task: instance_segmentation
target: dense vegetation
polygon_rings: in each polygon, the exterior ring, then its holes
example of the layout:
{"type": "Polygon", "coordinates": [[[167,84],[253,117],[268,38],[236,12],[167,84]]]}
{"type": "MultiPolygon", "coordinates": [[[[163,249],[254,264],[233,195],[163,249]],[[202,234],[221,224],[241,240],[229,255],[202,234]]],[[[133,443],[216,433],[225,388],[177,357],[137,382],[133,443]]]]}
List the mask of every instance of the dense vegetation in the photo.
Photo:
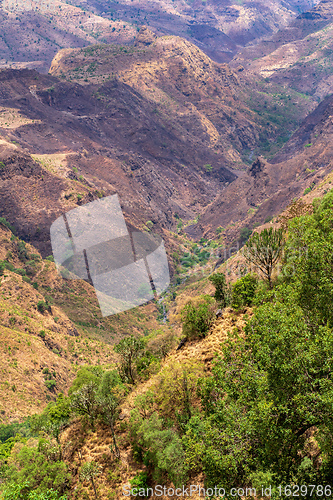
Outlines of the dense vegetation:
{"type": "MultiPolygon", "coordinates": [[[[118,419],[122,402],[137,383],[155,375],[149,390],[137,396],[129,421],[124,423],[135,461],[146,466],[146,473],[136,476],[130,483],[144,488],[159,480],[159,485],[170,481],[177,486],[184,484],[198,473],[203,471],[206,488],[255,488],[260,495],[261,488],[271,487],[271,498],[288,498],[298,485],[304,485],[301,496],[305,498],[322,498],[329,495],[325,489],[333,480],[333,354],[333,190],[320,201],[316,199],[312,213],[291,219],[283,234],[273,230],[249,240],[248,245],[255,243],[263,250],[262,239],[267,238],[266,246],[274,250],[269,271],[259,268],[258,276],[247,274],[230,287],[222,274],[216,273],[211,280],[216,286],[215,298],[204,296],[188,302],[181,313],[184,334],[189,340],[205,337],[213,320],[213,313],[216,303],[222,307],[232,304],[234,315],[244,314],[251,305],[253,313],[247,319],[245,331],[236,328],[228,333],[228,338],[222,346],[223,354],[215,359],[211,372],[207,372],[202,363],[187,360],[162,366],[161,360],[175,344],[172,335],[155,335],[145,338],[126,337],[114,348],[119,355],[119,364],[116,370],[91,367],[80,369],[67,397],[61,396],[40,415],[30,418],[25,424],[0,427],[1,500],[63,500],[71,482],[60,439],[62,431],[69,426],[73,418],[82,418],[82,425],[94,430],[99,424],[108,426],[112,440],[111,449],[115,463],[119,460],[118,419]],[[277,252],[281,263],[281,272],[278,276],[273,268],[277,252]]],[[[93,462],[81,464],[79,477],[82,482],[91,483],[93,494],[98,497],[99,465],[93,462]]]]}

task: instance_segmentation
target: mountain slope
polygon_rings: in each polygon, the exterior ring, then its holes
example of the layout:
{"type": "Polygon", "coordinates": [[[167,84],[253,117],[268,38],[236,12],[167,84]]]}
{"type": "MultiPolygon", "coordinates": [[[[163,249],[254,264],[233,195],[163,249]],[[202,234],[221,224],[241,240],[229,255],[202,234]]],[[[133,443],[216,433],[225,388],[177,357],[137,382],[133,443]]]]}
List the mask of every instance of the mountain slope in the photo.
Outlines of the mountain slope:
{"type": "Polygon", "coordinates": [[[333,123],[332,119],[333,111],[333,95],[325,99],[304,121],[299,129],[286,144],[282,150],[269,163],[262,159],[258,159],[246,173],[227,188],[220,197],[209,206],[201,218],[198,226],[190,229],[197,235],[207,234],[212,235],[218,226],[222,226],[229,240],[239,235],[239,228],[245,226],[252,227],[275,215],[289,204],[295,197],[299,197],[305,189],[310,190],[320,183],[326,175],[330,173],[333,167],[332,158],[333,153],[332,146],[333,123]]]}
{"type": "Polygon", "coordinates": [[[251,73],[258,73],[267,78],[272,82],[289,87],[300,92],[312,95],[319,101],[331,93],[333,89],[332,60],[333,0],[322,0],[317,6],[310,11],[300,16],[286,28],[277,32],[272,38],[261,42],[257,46],[246,49],[234,58],[232,65],[243,64],[251,73]]]}
{"type": "Polygon", "coordinates": [[[78,0],[65,2],[56,0],[51,2],[40,0],[21,2],[17,0],[2,0],[0,12],[0,25],[1,29],[0,46],[2,57],[0,67],[8,67],[8,63],[14,68],[37,68],[43,72],[47,72],[52,59],[58,50],[65,48],[81,47],[96,43],[112,43],[129,44],[133,43],[136,32],[143,24],[147,24],[160,35],[176,35],[184,37],[196,44],[209,55],[220,62],[229,61],[238,50],[238,45],[243,46],[248,42],[274,32],[280,27],[287,25],[298,13],[310,9],[318,0],[273,0],[269,2],[245,0],[240,3],[234,0],[199,2],[186,2],[182,0],[146,1],[132,1],[78,0]]]}

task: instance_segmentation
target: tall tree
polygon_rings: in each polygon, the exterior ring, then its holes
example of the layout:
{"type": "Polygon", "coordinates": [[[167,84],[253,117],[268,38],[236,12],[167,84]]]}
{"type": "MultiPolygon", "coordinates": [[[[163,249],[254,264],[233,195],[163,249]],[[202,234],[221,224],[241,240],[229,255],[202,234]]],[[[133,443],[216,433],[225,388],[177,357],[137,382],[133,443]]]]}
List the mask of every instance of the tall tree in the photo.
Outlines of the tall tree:
{"type": "Polygon", "coordinates": [[[120,458],[120,452],[117,444],[115,430],[115,425],[120,413],[120,405],[124,398],[125,394],[125,389],[116,371],[109,371],[104,374],[98,393],[99,411],[105,421],[110,427],[113,440],[113,444],[116,457],[120,458]]]}
{"type": "Polygon", "coordinates": [[[271,288],[272,288],[272,274],[275,267],[282,255],[284,243],[283,230],[279,229],[269,228],[270,229],[265,229],[260,233],[254,233],[247,242],[244,249],[244,255],[248,263],[254,264],[257,270],[258,268],[261,272],[271,288]]]}
{"type": "Polygon", "coordinates": [[[82,480],[91,482],[94,491],[95,497],[96,500],[98,498],[94,479],[100,475],[101,473],[101,468],[96,462],[92,461],[90,462],[86,462],[86,463],[82,465],[80,472],[80,477],[82,480]]]}
{"type": "Polygon", "coordinates": [[[135,379],[134,366],[134,362],[140,355],[144,348],[144,343],[142,339],[138,338],[133,335],[123,339],[114,347],[115,352],[120,355],[120,364],[118,368],[119,374],[121,378],[124,382],[128,382],[134,385],[135,379]]]}

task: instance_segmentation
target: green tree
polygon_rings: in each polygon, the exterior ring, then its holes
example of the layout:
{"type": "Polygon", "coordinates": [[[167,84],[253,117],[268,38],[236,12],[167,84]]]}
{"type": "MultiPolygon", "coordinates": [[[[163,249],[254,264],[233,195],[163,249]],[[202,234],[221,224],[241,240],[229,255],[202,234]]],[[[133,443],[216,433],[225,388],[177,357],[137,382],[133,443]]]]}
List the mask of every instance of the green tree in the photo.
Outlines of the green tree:
{"type": "Polygon", "coordinates": [[[215,287],[215,290],[214,297],[216,301],[222,308],[226,307],[229,303],[230,299],[230,293],[228,285],[227,286],[225,275],[222,273],[215,273],[209,277],[209,281],[211,281],[215,287]]]}
{"type": "Polygon", "coordinates": [[[198,361],[193,361],[187,360],[181,363],[176,361],[170,366],[166,365],[156,378],[152,386],[152,390],[154,394],[154,401],[160,413],[163,417],[174,421],[181,431],[192,415],[194,404],[197,394],[197,384],[199,379],[204,373],[203,364],[198,361]]]}
{"type": "Polygon", "coordinates": [[[70,406],[73,413],[80,415],[87,416],[93,429],[95,428],[95,421],[98,414],[98,409],[99,405],[98,403],[97,394],[98,386],[93,382],[89,382],[88,384],[84,385],[79,389],[71,395],[71,402],[70,406]]]}
{"type": "Polygon", "coordinates": [[[114,448],[116,457],[120,458],[120,452],[117,444],[115,432],[115,425],[120,413],[120,405],[124,398],[125,394],[125,389],[117,372],[115,371],[109,371],[104,373],[99,390],[98,395],[99,411],[103,418],[110,427],[112,435],[114,448]]]}
{"type": "Polygon", "coordinates": [[[12,450],[8,460],[9,468],[6,473],[7,484],[26,485],[22,490],[27,496],[22,498],[30,498],[28,494],[32,492],[39,495],[46,494],[48,490],[54,489],[60,495],[64,493],[67,488],[70,477],[67,466],[60,458],[60,449],[56,442],[48,439],[43,438],[39,440],[37,446],[35,440],[28,441],[26,444],[22,443],[16,443],[12,450]]]}
{"type": "Polygon", "coordinates": [[[244,276],[235,282],[232,286],[232,291],[231,306],[237,309],[242,307],[251,306],[254,299],[257,286],[257,278],[249,273],[248,275],[244,276]]]}
{"type": "Polygon", "coordinates": [[[254,264],[261,272],[271,288],[272,286],[272,274],[275,267],[282,255],[284,243],[283,230],[279,229],[269,228],[270,229],[265,229],[260,233],[254,233],[245,245],[244,255],[248,263],[254,264]]]}
{"type": "Polygon", "coordinates": [[[83,386],[91,382],[95,384],[95,385],[99,385],[101,379],[103,375],[103,369],[98,366],[84,366],[78,370],[76,377],[73,382],[69,390],[69,395],[70,395],[78,390],[83,386]]]}
{"type": "Polygon", "coordinates": [[[131,336],[123,339],[114,347],[115,352],[120,355],[120,364],[118,369],[120,377],[124,382],[128,382],[134,385],[135,379],[135,370],[134,372],[135,361],[141,354],[144,348],[144,344],[143,340],[132,335],[131,336]]]}
{"type": "Polygon", "coordinates": [[[87,462],[83,464],[80,470],[80,476],[81,480],[91,482],[94,491],[95,497],[96,500],[98,498],[96,489],[95,480],[101,473],[101,469],[100,465],[93,461],[89,462],[87,462]]]}
{"type": "Polygon", "coordinates": [[[296,218],[289,222],[288,237],[286,248],[286,259],[284,269],[284,273],[295,285],[298,290],[298,301],[308,316],[312,321],[333,326],[333,283],[332,279],[333,271],[333,189],[321,200],[315,200],[313,206],[313,213],[296,218]]]}
{"type": "Polygon", "coordinates": [[[29,491],[29,482],[27,481],[22,484],[16,484],[12,483],[6,484],[4,488],[1,492],[0,500],[68,500],[66,495],[59,496],[58,492],[52,489],[46,491],[42,493],[38,493],[35,491],[29,491]]]}
{"type": "Polygon", "coordinates": [[[333,332],[327,326],[308,324],[302,309],[297,303],[295,288],[284,284],[269,292],[265,303],[256,309],[255,315],[247,325],[245,337],[237,331],[229,333],[229,340],[223,345],[223,355],[217,362],[213,370],[213,377],[203,379],[200,389],[205,416],[189,422],[187,447],[189,460],[197,467],[201,464],[209,484],[241,485],[247,482],[254,471],[271,472],[278,484],[286,484],[304,477],[305,464],[309,478],[316,471],[315,458],[307,453],[309,445],[309,432],[315,433],[317,445],[322,456],[323,466],[316,476],[317,481],[330,481],[331,472],[327,472],[332,463],[332,443],[333,416],[331,410],[333,402],[333,382],[330,374],[333,368],[333,332]],[[306,465],[305,456],[312,462],[306,465]]]}
{"type": "Polygon", "coordinates": [[[183,334],[188,338],[204,337],[208,332],[214,317],[214,299],[208,295],[204,295],[195,301],[191,300],[184,306],[180,314],[181,318],[183,334]]]}
{"type": "Polygon", "coordinates": [[[139,411],[136,409],[131,412],[130,424],[132,435],[138,444],[142,447],[144,456],[144,462],[152,467],[154,471],[154,478],[159,481],[166,473],[170,480],[177,486],[185,483],[187,479],[187,472],[188,468],[185,459],[184,447],[181,439],[174,429],[166,427],[162,419],[158,417],[157,413],[152,414],[149,418],[145,419],[142,418],[139,411]]]}

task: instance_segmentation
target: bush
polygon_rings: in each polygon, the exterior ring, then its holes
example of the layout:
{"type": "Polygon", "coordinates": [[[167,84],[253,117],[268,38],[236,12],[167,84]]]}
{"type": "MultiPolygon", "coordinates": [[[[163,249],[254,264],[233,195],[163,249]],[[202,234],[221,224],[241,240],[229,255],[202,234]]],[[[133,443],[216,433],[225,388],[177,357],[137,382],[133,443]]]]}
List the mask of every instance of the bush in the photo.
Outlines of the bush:
{"type": "Polygon", "coordinates": [[[251,228],[245,227],[240,230],[240,239],[242,243],[246,243],[250,236],[251,236],[252,232],[251,228]]]}
{"type": "Polygon", "coordinates": [[[131,485],[132,488],[142,489],[146,489],[148,488],[148,484],[147,483],[148,477],[147,473],[143,472],[140,472],[129,481],[131,485]]]}
{"type": "Polygon", "coordinates": [[[49,380],[45,380],[45,386],[46,386],[48,390],[52,391],[56,386],[56,381],[52,379],[47,379],[49,380]]]}
{"type": "Polygon", "coordinates": [[[208,332],[214,316],[214,300],[209,294],[201,297],[196,302],[190,301],[185,305],[181,312],[182,332],[188,338],[200,338],[205,336],[208,332]]]}
{"type": "Polygon", "coordinates": [[[232,297],[231,304],[236,310],[242,307],[251,306],[254,299],[258,282],[256,277],[250,274],[249,274],[239,279],[233,286],[232,289],[232,297]]]}
{"type": "Polygon", "coordinates": [[[221,307],[225,307],[229,304],[230,300],[230,291],[226,282],[226,279],[224,274],[220,273],[215,273],[209,277],[209,281],[215,286],[215,290],[214,297],[216,301],[221,307]]]}
{"type": "Polygon", "coordinates": [[[48,311],[48,307],[49,307],[45,302],[40,300],[37,304],[37,308],[40,313],[43,314],[47,309],[48,311]]]}
{"type": "Polygon", "coordinates": [[[0,224],[2,224],[12,231],[13,233],[15,232],[15,228],[3,217],[0,217],[0,224]]]}
{"type": "Polygon", "coordinates": [[[62,495],[70,479],[70,475],[66,464],[60,460],[60,449],[54,441],[42,439],[36,444],[35,440],[28,441],[25,445],[18,443],[13,447],[10,458],[12,466],[8,471],[7,477],[9,483],[20,485],[25,483],[24,495],[20,496],[5,496],[6,499],[40,499],[57,499],[58,495],[48,497],[46,494],[48,490],[52,489],[62,495]]]}
{"type": "Polygon", "coordinates": [[[153,478],[157,480],[161,479],[166,472],[169,478],[177,487],[186,482],[188,466],[185,460],[185,450],[181,438],[173,428],[164,428],[164,423],[155,412],[149,419],[142,419],[137,410],[131,411],[131,420],[130,422],[132,434],[135,440],[136,445],[140,446],[142,451],[144,464],[151,466],[154,470],[153,478]]]}

